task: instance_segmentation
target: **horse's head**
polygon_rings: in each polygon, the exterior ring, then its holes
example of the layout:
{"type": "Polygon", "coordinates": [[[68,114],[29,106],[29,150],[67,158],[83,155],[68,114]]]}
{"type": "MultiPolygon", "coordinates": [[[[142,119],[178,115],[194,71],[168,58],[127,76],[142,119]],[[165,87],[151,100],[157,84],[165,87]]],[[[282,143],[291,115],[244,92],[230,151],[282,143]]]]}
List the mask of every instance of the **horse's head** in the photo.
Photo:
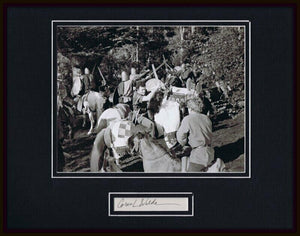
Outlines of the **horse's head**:
{"type": "Polygon", "coordinates": [[[101,91],[100,89],[99,93],[100,97],[101,109],[100,107],[101,111],[101,115],[103,112],[104,111],[109,108],[112,107],[113,103],[112,105],[112,102],[110,102],[109,97],[109,93],[106,91],[101,91]]]}
{"type": "Polygon", "coordinates": [[[134,152],[139,152],[139,154],[141,150],[140,148],[140,144],[141,140],[145,138],[147,139],[151,136],[147,133],[147,129],[143,126],[138,124],[138,125],[133,126],[132,132],[132,136],[130,137],[128,141],[128,145],[131,151],[134,152]]]}
{"type": "Polygon", "coordinates": [[[140,126],[140,128],[137,128],[137,133],[133,134],[128,141],[128,144],[130,149],[132,153],[137,153],[141,154],[142,158],[144,159],[146,158],[147,160],[159,158],[163,156],[163,155],[167,153],[166,148],[165,146],[165,148],[149,135],[146,131],[143,126],[137,125],[137,127],[140,126]]]}

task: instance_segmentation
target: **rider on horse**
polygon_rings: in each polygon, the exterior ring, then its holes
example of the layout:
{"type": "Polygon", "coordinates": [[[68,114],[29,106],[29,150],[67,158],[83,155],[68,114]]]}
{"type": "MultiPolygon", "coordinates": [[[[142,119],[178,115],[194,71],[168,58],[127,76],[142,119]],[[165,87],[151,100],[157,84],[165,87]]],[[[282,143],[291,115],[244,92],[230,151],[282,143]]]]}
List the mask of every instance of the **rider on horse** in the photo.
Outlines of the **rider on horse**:
{"type": "Polygon", "coordinates": [[[90,73],[89,69],[87,68],[85,68],[84,73],[83,77],[82,75],[83,86],[84,86],[83,90],[85,94],[92,90],[94,90],[95,92],[96,87],[93,75],[91,74],[90,73]]]}

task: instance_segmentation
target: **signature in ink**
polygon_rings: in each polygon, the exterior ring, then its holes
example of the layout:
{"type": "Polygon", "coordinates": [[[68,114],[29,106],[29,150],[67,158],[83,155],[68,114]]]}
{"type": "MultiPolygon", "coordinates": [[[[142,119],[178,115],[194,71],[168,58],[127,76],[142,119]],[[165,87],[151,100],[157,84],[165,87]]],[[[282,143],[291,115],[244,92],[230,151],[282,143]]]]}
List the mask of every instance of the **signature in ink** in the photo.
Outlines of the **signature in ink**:
{"type": "Polygon", "coordinates": [[[128,199],[121,198],[117,204],[117,207],[120,208],[132,207],[137,208],[145,206],[153,206],[168,205],[172,205],[176,206],[180,205],[180,204],[168,202],[160,203],[159,202],[156,198],[138,198],[128,199]]]}

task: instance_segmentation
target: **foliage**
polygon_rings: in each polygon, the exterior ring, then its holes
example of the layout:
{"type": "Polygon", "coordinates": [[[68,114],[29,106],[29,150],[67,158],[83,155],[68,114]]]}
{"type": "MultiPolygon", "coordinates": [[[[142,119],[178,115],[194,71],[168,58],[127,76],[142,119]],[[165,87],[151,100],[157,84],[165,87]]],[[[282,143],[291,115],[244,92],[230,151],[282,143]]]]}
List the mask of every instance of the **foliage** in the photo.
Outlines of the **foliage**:
{"type": "MultiPolygon", "coordinates": [[[[57,27],[57,44],[58,52],[70,59],[71,66],[85,67],[89,67],[91,71],[96,65],[100,68],[103,74],[110,82],[114,87],[118,84],[121,71],[124,70],[129,73],[132,66],[136,67],[139,71],[145,68],[151,69],[151,64],[157,66],[161,64],[164,56],[169,64],[174,67],[179,65],[184,62],[198,65],[202,71],[212,82],[217,79],[223,79],[235,84],[243,83],[244,75],[244,27],[201,27],[197,26],[191,27],[158,27],[148,26],[112,27],[87,26],[83,27],[57,27]]],[[[96,69],[94,73],[96,79],[100,80],[100,76],[96,69]]]]}

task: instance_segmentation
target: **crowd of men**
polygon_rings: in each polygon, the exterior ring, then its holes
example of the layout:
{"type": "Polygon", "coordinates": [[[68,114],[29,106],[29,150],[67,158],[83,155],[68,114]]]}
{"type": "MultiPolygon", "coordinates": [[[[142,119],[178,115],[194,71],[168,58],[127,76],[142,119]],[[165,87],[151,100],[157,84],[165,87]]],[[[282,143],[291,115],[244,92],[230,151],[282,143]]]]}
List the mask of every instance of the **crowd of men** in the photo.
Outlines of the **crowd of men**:
{"type": "MultiPolygon", "coordinates": [[[[182,146],[189,146],[193,149],[190,154],[189,171],[193,172],[202,171],[210,165],[211,165],[214,159],[214,152],[211,146],[212,138],[212,122],[208,116],[209,108],[207,106],[207,97],[203,88],[205,88],[206,77],[197,66],[183,64],[180,66],[166,69],[166,76],[161,80],[167,88],[171,86],[179,87],[183,87],[196,92],[196,96],[185,102],[185,107],[188,112],[185,112],[181,123],[176,135],[178,143],[182,146]]],[[[145,127],[153,138],[157,138],[157,131],[154,120],[154,114],[157,112],[158,104],[162,101],[163,93],[157,92],[161,86],[157,85],[147,92],[145,84],[151,77],[151,73],[149,69],[143,71],[143,73],[138,74],[135,68],[131,68],[130,75],[125,71],[121,71],[121,81],[115,90],[118,95],[118,103],[128,104],[133,111],[130,118],[135,124],[139,124],[145,127]]],[[[86,67],[82,76],[83,87],[81,95],[85,94],[92,90],[97,90],[94,78],[86,67]]]]}
{"type": "MultiPolygon", "coordinates": [[[[176,134],[177,141],[182,147],[189,146],[193,149],[190,154],[189,171],[194,172],[205,170],[214,161],[214,152],[211,146],[212,138],[212,124],[204,108],[203,97],[203,90],[204,75],[200,73],[194,68],[190,67],[186,68],[185,63],[173,70],[168,70],[167,76],[162,81],[167,88],[170,86],[185,87],[189,90],[194,90],[197,95],[186,102],[186,107],[188,111],[185,115],[176,134]]],[[[149,73],[149,69],[138,75],[135,68],[131,68],[131,72],[129,76],[125,71],[122,71],[121,76],[121,81],[117,88],[119,99],[118,103],[124,103],[130,105],[133,111],[131,119],[134,123],[141,124],[149,130],[149,134],[155,139],[157,136],[157,132],[154,120],[154,115],[159,104],[162,99],[163,94],[158,92],[160,87],[158,83],[150,92],[146,90],[145,82],[152,76],[145,76],[149,73]]]]}

